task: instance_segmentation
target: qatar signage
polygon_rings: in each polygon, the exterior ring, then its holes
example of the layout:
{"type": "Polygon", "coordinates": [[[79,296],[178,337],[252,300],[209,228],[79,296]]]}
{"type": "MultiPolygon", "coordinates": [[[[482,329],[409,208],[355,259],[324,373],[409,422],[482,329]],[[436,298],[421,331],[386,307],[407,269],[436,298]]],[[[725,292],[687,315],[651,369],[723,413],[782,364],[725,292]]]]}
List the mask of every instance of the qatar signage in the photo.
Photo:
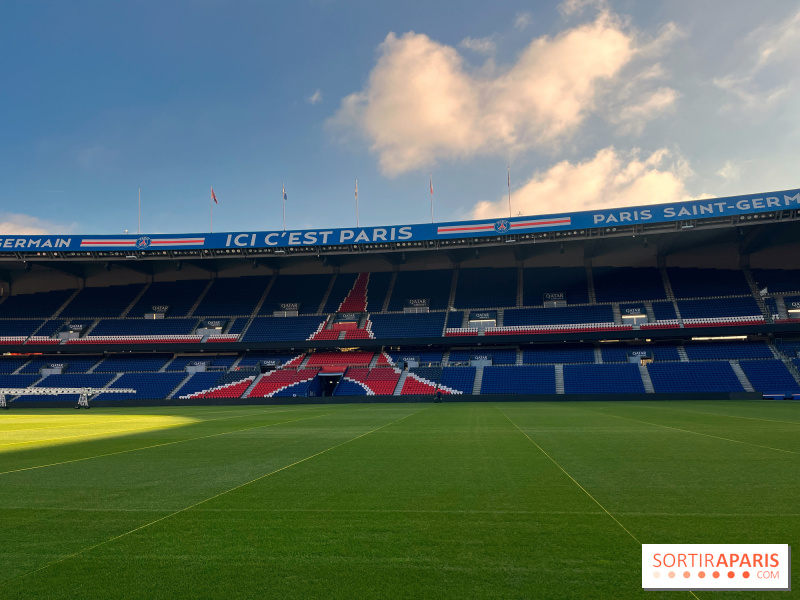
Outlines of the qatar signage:
{"type": "MultiPolygon", "coordinates": [[[[654,223],[753,214],[800,208],[800,189],[785,191],[616,209],[588,211],[531,217],[516,217],[488,220],[389,226],[285,231],[247,231],[243,232],[166,235],[77,236],[0,236],[0,252],[79,251],[115,251],[130,252],[166,250],[207,250],[283,248],[310,246],[335,246],[385,244],[402,244],[408,242],[447,240],[463,238],[521,235],[552,231],[593,229],[642,223],[654,223]]],[[[564,204],[569,204],[569,198],[562,198],[564,204]]]]}
{"type": "Polygon", "coordinates": [[[646,590],[754,590],[763,591],[791,589],[790,566],[790,546],[783,544],[642,544],[642,588],[646,590]]]}

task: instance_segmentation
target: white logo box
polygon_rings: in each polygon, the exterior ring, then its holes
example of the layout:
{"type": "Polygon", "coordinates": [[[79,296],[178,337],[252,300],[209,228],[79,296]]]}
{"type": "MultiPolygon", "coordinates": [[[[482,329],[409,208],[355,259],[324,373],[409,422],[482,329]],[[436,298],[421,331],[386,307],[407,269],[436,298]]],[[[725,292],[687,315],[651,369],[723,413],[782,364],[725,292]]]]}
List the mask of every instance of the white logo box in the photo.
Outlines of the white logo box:
{"type": "Polygon", "coordinates": [[[762,591],[791,589],[790,560],[790,546],[783,544],[643,544],[642,549],[642,589],[649,590],[756,590],[762,591]]]}

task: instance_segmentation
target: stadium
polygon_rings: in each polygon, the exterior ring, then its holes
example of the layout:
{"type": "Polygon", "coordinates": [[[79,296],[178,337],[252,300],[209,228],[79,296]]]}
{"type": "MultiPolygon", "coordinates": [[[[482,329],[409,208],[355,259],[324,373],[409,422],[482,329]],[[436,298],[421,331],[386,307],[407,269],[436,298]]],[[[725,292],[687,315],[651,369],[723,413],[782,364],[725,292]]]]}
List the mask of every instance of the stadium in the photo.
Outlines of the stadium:
{"type": "Polygon", "coordinates": [[[638,597],[640,545],[648,541],[790,541],[797,536],[797,405],[800,389],[800,189],[669,204],[501,219],[346,229],[117,236],[4,236],[0,241],[0,363],[4,432],[0,464],[5,575],[0,583],[3,598],[26,597],[638,597]]]}

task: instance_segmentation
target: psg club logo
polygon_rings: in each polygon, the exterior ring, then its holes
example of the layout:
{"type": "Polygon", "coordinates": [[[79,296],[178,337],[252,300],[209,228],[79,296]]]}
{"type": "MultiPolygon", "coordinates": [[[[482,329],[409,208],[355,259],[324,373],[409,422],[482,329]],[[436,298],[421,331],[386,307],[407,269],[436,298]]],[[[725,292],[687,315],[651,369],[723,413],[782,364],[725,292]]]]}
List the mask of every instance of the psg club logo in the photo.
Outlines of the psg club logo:
{"type": "Polygon", "coordinates": [[[136,242],[136,247],[140,249],[144,249],[150,246],[151,240],[150,238],[146,236],[141,236],[143,237],[138,238],[136,242]]]}
{"type": "Polygon", "coordinates": [[[506,233],[509,231],[510,227],[509,221],[505,220],[501,220],[496,222],[494,228],[496,232],[501,233],[506,233]]]}

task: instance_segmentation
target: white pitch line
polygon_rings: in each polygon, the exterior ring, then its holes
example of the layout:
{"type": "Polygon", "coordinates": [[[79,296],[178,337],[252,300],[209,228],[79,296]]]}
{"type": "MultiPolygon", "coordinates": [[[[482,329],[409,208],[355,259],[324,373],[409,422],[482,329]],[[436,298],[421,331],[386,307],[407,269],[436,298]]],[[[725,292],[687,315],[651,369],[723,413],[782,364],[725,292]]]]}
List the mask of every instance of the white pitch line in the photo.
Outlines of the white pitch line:
{"type": "Polygon", "coordinates": [[[232,492],[303,463],[337,448],[362,438],[417,414],[423,410],[429,410],[429,408],[421,409],[369,431],[287,465],[272,471],[188,506],[147,523],[138,527],[66,556],[60,558],[31,571],[22,574],[0,582],[0,586],[7,584],[11,581],[32,575],[49,567],[80,555],[149,527],[190,510],[200,505],[232,492]]]}
{"type": "Polygon", "coordinates": [[[587,409],[577,409],[593,413],[636,422],[672,430],[730,442],[766,449],[795,455],[799,455],[799,452],[778,448],[761,445],[725,437],[702,433],[686,429],[664,425],[616,415],[602,411],[594,411],[587,409]]]}

